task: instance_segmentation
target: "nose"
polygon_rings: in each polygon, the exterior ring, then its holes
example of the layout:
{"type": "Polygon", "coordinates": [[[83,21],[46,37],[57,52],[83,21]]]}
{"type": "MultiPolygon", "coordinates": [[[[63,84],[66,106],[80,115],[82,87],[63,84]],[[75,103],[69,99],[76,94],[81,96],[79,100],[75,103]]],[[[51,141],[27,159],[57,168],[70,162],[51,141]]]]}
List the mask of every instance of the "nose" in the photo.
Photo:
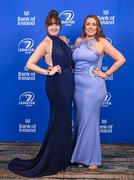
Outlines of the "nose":
{"type": "Polygon", "coordinates": [[[93,25],[91,24],[90,23],[89,28],[93,28],[93,25]]]}

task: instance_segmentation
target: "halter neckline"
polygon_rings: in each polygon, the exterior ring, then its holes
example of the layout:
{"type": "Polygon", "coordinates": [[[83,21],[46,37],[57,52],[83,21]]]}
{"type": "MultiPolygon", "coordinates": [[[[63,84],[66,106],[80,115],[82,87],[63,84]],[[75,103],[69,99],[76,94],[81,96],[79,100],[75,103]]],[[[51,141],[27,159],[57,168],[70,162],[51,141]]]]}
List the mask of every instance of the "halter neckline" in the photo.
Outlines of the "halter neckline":
{"type": "Polygon", "coordinates": [[[83,40],[90,40],[95,39],[95,36],[93,36],[89,37],[83,38],[83,40]]]}
{"type": "Polygon", "coordinates": [[[48,37],[53,40],[56,39],[60,38],[59,37],[58,35],[56,36],[52,36],[54,35],[47,34],[48,37]]]}

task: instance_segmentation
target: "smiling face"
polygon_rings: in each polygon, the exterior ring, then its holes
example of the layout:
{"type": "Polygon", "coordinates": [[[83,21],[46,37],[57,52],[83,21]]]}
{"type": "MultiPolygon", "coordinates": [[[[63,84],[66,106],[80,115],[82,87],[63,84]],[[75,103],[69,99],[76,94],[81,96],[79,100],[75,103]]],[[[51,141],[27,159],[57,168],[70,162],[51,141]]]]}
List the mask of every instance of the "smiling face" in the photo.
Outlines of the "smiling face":
{"type": "Polygon", "coordinates": [[[60,30],[60,23],[59,25],[53,17],[52,19],[48,26],[47,27],[47,31],[50,35],[55,36],[57,36],[60,30]]]}
{"type": "Polygon", "coordinates": [[[57,36],[59,33],[61,25],[61,21],[57,13],[53,12],[49,13],[50,14],[46,17],[45,26],[46,24],[46,29],[49,35],[50,34],[52,36],[57,36]]]}
{"type": "Polygon", "coordinates": [[[91,37],[96,35],[97,31],[97,24],[95,19],[90,17],[86,19],[84,27],[84,32],[86,37],[91,37]]]}
{"type": "Polygon", "coordinates": [[[91,37],[95,36],[95,37],[98,42],[100,37],[101,37],[105,38],[105,34],[104,36],[103,32],[99,18],[95,15],[88,15],[85,19],[82,30],[83,30],[83,35],[81,36],[86,37],[91,37]]]}

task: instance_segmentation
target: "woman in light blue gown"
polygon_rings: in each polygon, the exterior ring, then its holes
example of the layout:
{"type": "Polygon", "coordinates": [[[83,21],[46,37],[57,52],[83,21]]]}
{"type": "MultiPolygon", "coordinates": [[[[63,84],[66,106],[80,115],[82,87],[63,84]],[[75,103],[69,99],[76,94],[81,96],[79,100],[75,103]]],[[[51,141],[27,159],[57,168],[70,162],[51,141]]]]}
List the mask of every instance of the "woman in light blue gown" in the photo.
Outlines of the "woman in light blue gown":
{"type": "Polygon", "coordinates": [[[99,165],[101,165],[102,158],[101,153],[100,140],[99,123],[100,109],[106,95],[106,91],[105,78],[111,75],[123,64],[124,64],[125,60],[124,56],[107,41],[104,36],[102,30],[99,20],[96,15],[90,15],[85,18],[83,29],[83,36],[78,38],[75,43],[75,48],[73,54],[73,60],[75,64],[74,73],[75,85],[74,100],[76,108],[76,113],[77,135],[76,142],[73,154],[71,160],[72,163],[75,163],[87,165],[89,170],[97,170],[99,165]],[[113,65],[105,72],[101,71],[102,62],[104,54],[110,55],[115,61],[113,65]]]}

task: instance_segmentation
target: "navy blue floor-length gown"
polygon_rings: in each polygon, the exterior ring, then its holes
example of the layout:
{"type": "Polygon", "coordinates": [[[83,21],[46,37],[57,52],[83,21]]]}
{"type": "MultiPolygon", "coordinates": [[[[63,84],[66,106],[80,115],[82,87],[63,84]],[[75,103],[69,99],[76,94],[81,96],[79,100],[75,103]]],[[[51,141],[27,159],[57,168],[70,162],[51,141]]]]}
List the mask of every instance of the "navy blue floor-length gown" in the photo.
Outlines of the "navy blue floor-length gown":
{"type": "Polygon", "coordinates": [[[53,44],[52,51],[52,57],[53,65],[60,65],[62,70],[61,74],[56,73],[55,75],[51,76],[47,76],[46,81],[46,90],[50,104],[50,118],[47,131],[43,143],[39,152],[36,157],[30,160],[24,160],[17,158],[12,160],[9,164],[9,169],[13,172],[19,175],[29,177],[37,177],[51,175],[57,173],[58,171],[65,170],[69,165],[72,153],[72,139],[71,116],[71,109],[73,94],[73,86],[72,63],[72,54],[69,48],[59,37],[47,35],[51,38],[53,44]]]}

